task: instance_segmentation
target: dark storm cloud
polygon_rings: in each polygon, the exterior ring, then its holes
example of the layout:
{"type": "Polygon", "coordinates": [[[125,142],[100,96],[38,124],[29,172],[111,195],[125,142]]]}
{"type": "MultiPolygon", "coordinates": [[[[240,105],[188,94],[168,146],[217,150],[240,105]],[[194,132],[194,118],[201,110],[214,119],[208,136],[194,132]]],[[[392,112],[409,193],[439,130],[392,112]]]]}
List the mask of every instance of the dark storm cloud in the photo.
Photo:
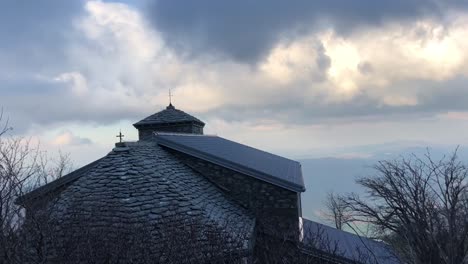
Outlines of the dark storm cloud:
{"type": "Polygon", "coordinates": [[[62,84],[43,79],[42,75],[50,77],[55,75],[67,68],[67,57],[65,48],[73,31],[74,19],[83,13],[84,0],[65,1],[61,0],[43,0],[39,1],[19,0],[1,0],[0,5],[0,106],[4,109],[10,120],[10,124],[14,127],[14,133],[21,133],[28,129],[33,124],[48,124],[72,118],[76,113],[71,112],[75,103],[68,94],[66,87],[62,84]]]}
{"type": "Polygon", "coordinates": [[[63,65],[64,58],[62,49],[68,33],[72,27],[73,19],[83,11],[83,5],[84,1],[80,0],[67,1],[59,0],[45,0],[39,1],[17,0],[1,0],[0,6],[0,70],[3,63],[8,64],[8,68],[34,69],[47,67],[49,65],[63,65]]]}
{"type": "Polygon", "coordinates": [[[88,97],[78,97],[72,94],[68,85],[64,83],[34,78],[29,78],[25,77],[20,80],[0,81],[0,108],[4,108],[5,116],[9,118],[14,133],[21,134],[31,128],[31,124],[45,126],[69,122],[78,122],[96,124],[110,124],[122,119],[137,120],[144,115],[143,110],[125,106],[126,101],[115,101],[113,105],[108,105],[105,107],[88,97]]]}
{"type": "MultiPolygon", "coordinates": [[[[80,24],[90,13],[87,4],[102,4],[98,2],[88,2],[84,0],[46,0],[42,1],[8,0],[4,1],[0,0],[0,104],[14,129],[12,133],[21,134],[36,126],[49,127],[56,125],[74,123],[109,124],[123,119],[138,120],[146,114],[147,107],[131,105],[130,100],[124,95],[109,99],[114,94],[110,93],[106,96],[99,96],[100,93],[106,93],[108,82],[101,86],[101,81],[106,78],[110,70],[100,64],[96,67],[94,62],[101,62],[95,58],[103,55],[104,60],[108,59],[94,42],[86,37],[80,29],[80,24]],[[84,80],[72,78],[75,72],[80,72],[84,80]],[[95,82],[88,87],[88,78],[95,82]],[[80,53],[79,60],[74,52],[80,53]],[[88,47],[94,52],[87,52],[88,47]],[[75,89],[82,89],[81,93],[75,89]]],[[[107,65],[113,63],[104,61],[102,65],[107,65]]]]}
{"type": "Polygon", "coordinates": [[[254,62],[267,53],[280,37],[288,37],[319,28],[319,21],[327,21],[327,25],[320,26],[333,26],[338,32],[346,34],[362,26],[377,26],[388,20],[411,20],[424,16],[430,16],[443,19],[448,8],[460,8],[465,9],[468,5],[468,0],[362,0],[332,0],[322,1],[300,0],[291,1],[277,0],[247,0],[227,1],[211,0],[189,1],[169,0],[149,1],[146,14],[157,30],[161,31],[168,42],[171,46],[191,56],[197,56],[203,54],[228,56],[242,62],[254,62]]]}
{"type": "MultiPolygon", "coordinates": [[[[33,1],[13,0],[0,2],[0,106],[8,113],[16,132],[23,132],[35,124],[47,126],[69,122],[108,124],[124,119],[136,121],[151,113],[151,96],[158,94],[146,89],[135,89],[146,84],[133,81],[133,76],[144,79],[145,75],[152,75],[152,71],[134,71],[138,74],[121,75],[118,69],[113,72],[112,65],[115,61],[103,53],[93,41],[111,45],[120,39],[107,38],[92,40],[70,34],[82,34],[73,25],[75,18],[82,17],[84,1],[33,1]],[[82,73],[86,86],[82,95],[76,91],[73,80],[59,81],[61,74],[75,72],[82,73]],[[85,49],[77,58],[66,54],[71,45],[85,49]],[[122,96],[111,97],[108,89],[114,89],[114,78],[120,81],[121,89],[115,89],[115,93],[122,96]],[[140,105],[134,103],[132,93],[142,100],[140,105]],[[148,94],[146,102],[142,94],[148,94]]],[[[311,1],[284,2],[277,0],[268,1],[268,6],[262,1],[183,1],[173,0],[152,4],[151,17],[158,30],[162,31],[166,38],[181,47],[191,44],[191,52],[214,53],[232,57],[241,61],[254,62],[264,54],[286,31],[300,33],[307,29],[308,23],[323,17],[329,18],[335,27],[344,32],[363,25],[377,25],[389,19],[411,19],[422,16],[433,16],[442,18],[447,6],[464,6],[464,2],[446,2],[442,5],[433,1],[400,0],[394,1],[356,1],[353,5],[347,1],[329,0],[327,5],[311,1]]],[[[261,119],[272,119],[288,124],[312,124],[338,119],[356,120],[360,118],[385,117],[398,114],[401,119],[410,115],[429,115],[446,111],[467,111],[468,91],[466,78],[458,77],[446,82],[434,82],[423,80],[410,80],[405,83],[391,84],[400,90],[407,86],[409,92],[417,88],[419,104],[415,106],[385,106],[378,97],[365,93],[373,88],[360,87],[362,92],[348,101],[332,103],[326,97],[304,98],[304,87],[309,87],[311,83],[301,82],[279,89],[267,89],[270,85],[281,86],[277,84],[241,81],[245,79],[255,78],[255,73],[244,77],[221,67],[213,74],[222,76],[224,97],[231,95],[231,91],[249,96],[248,90],[258,89],[265,92],[257,102],[249,105],[241,98],[204,113],[193,113],[202,117],[255,122],[261,119]],[[309,99],[314,102],[305,103],[309,99]]],[[[327,71],[332,64],[321,42],[312,42],[317,56],[311,63],[310,73],[314,82],[327,82],[327,71]]],[[[371,62],[361,62],[358,67],[362,74],[373,74],[374,68],[371,62]]],[[[207,71],[214,71],[207,61],[206,65],[207,71]]],[[[180,82],[186,82],[182,74],[180,82]]],[[[160,89],[157,83],[154,88],[160,89]]],[[[162,75],[161,83],[165,83],[162,75]]]]}

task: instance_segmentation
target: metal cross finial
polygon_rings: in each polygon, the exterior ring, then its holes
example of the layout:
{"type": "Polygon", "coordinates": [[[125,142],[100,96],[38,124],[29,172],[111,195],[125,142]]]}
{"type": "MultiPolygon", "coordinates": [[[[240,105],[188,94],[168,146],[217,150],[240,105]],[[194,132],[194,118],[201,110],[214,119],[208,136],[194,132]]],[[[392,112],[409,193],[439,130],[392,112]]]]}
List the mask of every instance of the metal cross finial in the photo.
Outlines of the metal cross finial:
{"type": "Polygon", "coordinates": [[[172,99],[173,95],[170,88],[169,89],[169,97],[170,105],[172,105],[172,99]]]}
{"type": "Polygon", "coordinates": [[[116,137],[120,138],[120,143],[122,143],[122,139],[124,136],[121,132],[121,130],[118,135],[116,137]]]}

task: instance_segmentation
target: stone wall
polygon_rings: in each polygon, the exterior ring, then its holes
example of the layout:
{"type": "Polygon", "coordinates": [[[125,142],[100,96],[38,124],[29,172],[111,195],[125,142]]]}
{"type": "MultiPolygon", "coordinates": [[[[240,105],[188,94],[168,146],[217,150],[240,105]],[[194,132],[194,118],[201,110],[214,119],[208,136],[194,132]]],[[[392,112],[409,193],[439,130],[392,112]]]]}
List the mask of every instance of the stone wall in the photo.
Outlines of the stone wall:
{"type": "Polygon", "coordinates": [[[300,194],[252,177],[188,155],[172,150],[166,149],[187,165],[207,178],[214,184],[224,191],[228,196],[255,214],[259,220],[265,223],[269,223],[282,228],[292,228],[298,231],[298,220],[301,215],[300,194]]]}
{"type": "Polygon", "coordinates": [[[186,124],[182,123],[183,124],[178,124],[164,125],[154,126],[142,127],[138,128],[139,136],[139,140],[150,140],[152,137],[153,132],[171,132],[178,133],[199,134],[203,134],[203,127],[199,126],[195,124],[189,123],[186,124]]]}

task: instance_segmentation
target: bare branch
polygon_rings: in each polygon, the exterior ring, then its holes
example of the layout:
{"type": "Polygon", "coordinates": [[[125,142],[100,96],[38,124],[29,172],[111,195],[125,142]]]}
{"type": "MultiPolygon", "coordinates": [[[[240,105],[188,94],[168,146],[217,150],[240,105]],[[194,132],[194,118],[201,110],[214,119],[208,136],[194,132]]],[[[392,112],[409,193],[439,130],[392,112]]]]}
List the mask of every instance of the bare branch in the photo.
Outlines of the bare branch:
{"type": "Polygon", "coordinates": [[[422,160],[414,155],[409,158],[401,158],[397,160],[380,162],[375,166],[376,176],[360,178],[357,182],[366,189],[369,198],[364,200],[356,195],[350,195],[345,199],[352,212],[352,220],[371,224],[379,233],[382,238],[393,245],[408,262],[415,263],[446,263],[450,264],[461,263],[467,258],[468,244],[468,209],[467,205],[468,177],[468,168],[459,161],[456,150],[452,155],[436,161],[432,159],[429,151],[422,160]]]}
{"type": "Polygon", "coordinates": [[[4,117],[4,111],[2,107],[0,110],[0,137],[6,133],[8,131],[12,129],[9,125],[9,121],[8,117],[5,121],[3,121],[4,117]]]}
{"type": "Polygon", "coordinates": [[[325,206],[327,210],[324,214],[326,220],[333,223],[337,229],[342,230],[344,226],[348,224],[351,220],[351,217],[348,204],[346,202],[345,198],[332,192],[327,193],[327,198],[325,202],[325,206]]]}

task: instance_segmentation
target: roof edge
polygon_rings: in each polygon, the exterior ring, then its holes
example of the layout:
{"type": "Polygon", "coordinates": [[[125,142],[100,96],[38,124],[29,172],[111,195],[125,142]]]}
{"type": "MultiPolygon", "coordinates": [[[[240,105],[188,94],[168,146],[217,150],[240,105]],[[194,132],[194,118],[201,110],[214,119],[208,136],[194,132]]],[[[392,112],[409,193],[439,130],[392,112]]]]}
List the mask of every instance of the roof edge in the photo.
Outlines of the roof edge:
{"type": "MultiPolygon", "coordinates": [[[[318,229],[316,230],[322,229],[322,231],[326,233],[326,230],[332,230],[343,234],[347,236],[355,238],[359,241],[359,245],[362,245],[366,252],[360,252],[363,253],[371,253],[370,257],[379,263],[390,263],[394,264],[401,263],[398,257],[390,246],[390,245],[384,242],[380,241],[354,233],[343,230],[340,230],[328,225],[324,224],[302,217],[301,218],[303,223],[301,227],[304,233],[305,229],[305,226],[308,221],[310,225],[311,224],[316,225],[318,229]],[[376,249],[374,247],[370,248],[371,245],[378,247],[382,251],[376,254],[378,252],[373,252],[372,249],[376,249]],[[388,260],[383,262],[382,259],[388,260]]],[[[354,262],[357,261],[345,256],[337,255],[338,259],[347,260],[354,262]]],[[[309,249],[305,251],[310,252],[309,249]]],[[[335,238],[336,241],[338,238],[335,238]]],[[[346,252],[346,249],[343,251],[346,252]]],[[[304,236],[307,234],[303,234],[304,236]]],[[[327,238],[330,239],[330,237],[327,238]]]]}
{"type": "Polygon", "coordinates": [[[186,154],[215,164],[235,171],[255,178],[286,189],[296,192],[305,192],[305,187],[282,180],[275,177],[248,167],[239,164],[205,153],[199,151],[189,147],[183,146],[179,144],[164,139],[156,135],[156,140],[157,144],[186,154]]]}
{"type": "Polygon", "coordinates": [[[39,187],[17,198],[15,202],[17,204],[23,205],[28,202],[36,198],[47,194],[48,193],[68,184],[79,178],[94,167],[97,163],[105,157],[103,157],[84,166],[72,172],[53,181],[39,187]]]}

